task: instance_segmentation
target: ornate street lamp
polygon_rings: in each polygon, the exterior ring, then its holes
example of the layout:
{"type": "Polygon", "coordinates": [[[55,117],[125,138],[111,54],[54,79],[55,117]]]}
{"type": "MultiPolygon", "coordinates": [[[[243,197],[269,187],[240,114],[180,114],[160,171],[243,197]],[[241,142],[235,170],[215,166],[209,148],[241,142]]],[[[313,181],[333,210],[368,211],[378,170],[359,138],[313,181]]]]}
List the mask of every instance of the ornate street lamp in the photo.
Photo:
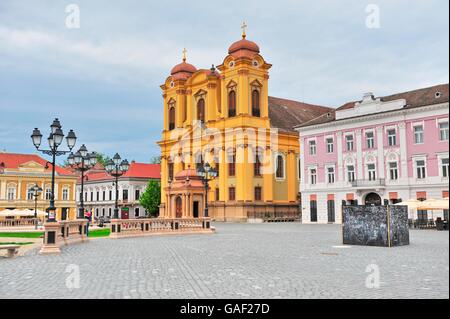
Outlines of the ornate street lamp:
{"type": "Polygon", "coordinates": [[[56,222],[55,213],[56,209],[55,204],[55,190],[55,176],[56,156],[64,155],[68,153],[72,150],[75,145],[77,138],[73,130],[70,130],[66,137],[68,147],[70,151],[64,151],[58,150],[62,143],[64,138],[64,134],[59,120],[56,118],[50,126],[51,130],[49,137],[47,138],[49,146],[48,150],[39,149],[42,139],[42,135],[39,129],[35,128],[31,136],[33,143],[37,150],[47,155],[52,156],[52,170],[51,187],[50,206],[47,210],[48,214],[47,222],[56,222]]]}
{"type": "Polygon", "coordinates": [[[208,206],[208,199],[209,181],[210,181],[217,177],[218,173],[216,169],[212,168],[209,163],[207,163],[203,165],[199,164],[197,168],[197,174],[200,176],[205,187],[205,217],[209,217],[208,214],[209,207],[208,206]]]}
{"type": "Polygon", "coordinates": [[[38,225],[37,212],[37,202],[38,198],[42,192],[44,190],[36,184],[35,185],[30,188],[30,189],[33,193],[33,197],[35,202],[35,209],[34,214],[35,224],[35,228],[36,230],[38,225]]]}
{"type": "Polygon", "coordinates": [[[71,153],[68,158],[68,164],[75,170],[81,172],[81,184],[80,201],[80,205],[77,218],[82,220],[84,217],[84,183],[85,173],[92,168],[97,164],[97,155],[95,152],[89,153],[84,143],[80,148],[75,154],[71,153]]]}
{"type": "Polygon", "coordinates": [[[118,188],[118,181],[119,177],[125,174],[128,170],[130,165],[128,161],[126,159],[124,160],[123,161],[118,153],[116,153],[113,158],[113,159],[108,161],[105,166],[106,172],[110,175],[114,177],[115,177],[115,186],[116,190],[114,215],[113,218],[118,220],[119,216],[118,199],[119,195],[118,188]]]}

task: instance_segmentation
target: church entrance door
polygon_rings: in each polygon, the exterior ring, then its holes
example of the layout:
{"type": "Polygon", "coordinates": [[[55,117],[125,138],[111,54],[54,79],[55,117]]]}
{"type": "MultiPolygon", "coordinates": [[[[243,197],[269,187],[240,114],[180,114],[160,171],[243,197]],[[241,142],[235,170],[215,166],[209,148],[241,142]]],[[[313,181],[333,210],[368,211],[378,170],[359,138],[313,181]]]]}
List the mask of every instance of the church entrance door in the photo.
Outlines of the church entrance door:
{"type": "Polygon", "coordinates": [[[181,196],[178,196],[176,199],[176,218],[182,218],[182,200],[181,196]]]}

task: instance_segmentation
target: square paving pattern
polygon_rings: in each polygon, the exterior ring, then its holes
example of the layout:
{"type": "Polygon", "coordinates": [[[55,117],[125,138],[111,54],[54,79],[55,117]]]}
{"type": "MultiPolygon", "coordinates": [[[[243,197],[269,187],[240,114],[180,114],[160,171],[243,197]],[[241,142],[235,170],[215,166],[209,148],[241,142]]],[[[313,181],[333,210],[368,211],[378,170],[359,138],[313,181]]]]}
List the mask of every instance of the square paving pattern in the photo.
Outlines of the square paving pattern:
{"type": "Polygon", "coordinates": [[[12,259],[0,258],[0,298],[334,298],[449,298],[449,233],[430,230],[411,230],[410,235],[410,245],[390,248],[381,247],[343,246],[340,225],[305,225],[296,223],[237,224],[215,223],[217,233],[212,235],[191,235],[129,238],[116,240],[103,238],[92,240],[88,243],[63,247],[61,256],[40,256],[35,249],[27,252],[25,256],[12,259]],[[366,288],[366,278],[373,273],[374,265],[379,271],[379,287],[366,288]],[[74,279],[79,270],[79,284],[74,279]]]}

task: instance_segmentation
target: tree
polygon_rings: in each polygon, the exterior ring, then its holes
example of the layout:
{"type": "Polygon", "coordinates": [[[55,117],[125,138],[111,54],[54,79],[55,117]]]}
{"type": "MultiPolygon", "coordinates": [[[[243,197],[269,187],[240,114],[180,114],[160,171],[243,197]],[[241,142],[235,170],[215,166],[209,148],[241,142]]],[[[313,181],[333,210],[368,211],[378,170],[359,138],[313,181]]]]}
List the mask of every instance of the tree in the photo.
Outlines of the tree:
{"type": "Polygon", "coordinates": [[[159,156],[155,156],[150,159],[150,164],[161,164],[161,157],[159,156]]]}
{"type": "Polygon", "coordinates": [[[161,196],[161,187],[159,181],[154,180],[150,180],[144,192],[139,199],[140,203],[148,213],[151,217],[152,216],[156,217],[158,215],[161,196]]]}
{"type": "Polygon", "coordinates": [[[111,159],[110,157],[105,155],[102,153],[96,153],[97,157],[97,162],[99,163],[103,166],[105,166],[106,162],[107,162],[111,159]]]}

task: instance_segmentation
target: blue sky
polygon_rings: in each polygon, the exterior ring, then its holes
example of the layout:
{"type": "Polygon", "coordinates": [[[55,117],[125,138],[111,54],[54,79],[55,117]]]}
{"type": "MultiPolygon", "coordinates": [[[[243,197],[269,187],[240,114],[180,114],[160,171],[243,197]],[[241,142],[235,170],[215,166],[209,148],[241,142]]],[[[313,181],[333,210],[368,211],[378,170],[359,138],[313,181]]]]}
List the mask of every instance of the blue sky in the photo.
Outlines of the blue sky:
{"type": "Polygon", "coordinates": [[[240,38],[242,20],[248,22],[247,38],[258,43],[266,60],[273,65],[270,74],[269,95],[335,107],[352,100],[359,99],[366,90],[381,96],[449,81],[449,2],[445,0],[408,0],[364,1],[360,0],[270,1],[148,1],[126,0],[117,1],[95,0],[50,1],[0,0],[0,150],[29,153],[35,151],[29,137],[33,128],[38,126],[46,136],[52,119],[59,116],[66,132],[73,127],[79,137],[77,148],[83,143],[90,149],[110,155],[119,152],[124,158],[145,162],[160,152],[156,144],[160,138],[162,127],[162,98],[159,86],[169,74],[171,67],[180,62],[182,48],[187,47],[189,62],[201,69],[222,63],[230,44],[240,38]],[[80,29],[68,29],[65,24],[67,4],[76,3],[80,9],[80,29]],[[380,28],[366,28],[367,4],[376,4],[380,10],[380,28]]]}

